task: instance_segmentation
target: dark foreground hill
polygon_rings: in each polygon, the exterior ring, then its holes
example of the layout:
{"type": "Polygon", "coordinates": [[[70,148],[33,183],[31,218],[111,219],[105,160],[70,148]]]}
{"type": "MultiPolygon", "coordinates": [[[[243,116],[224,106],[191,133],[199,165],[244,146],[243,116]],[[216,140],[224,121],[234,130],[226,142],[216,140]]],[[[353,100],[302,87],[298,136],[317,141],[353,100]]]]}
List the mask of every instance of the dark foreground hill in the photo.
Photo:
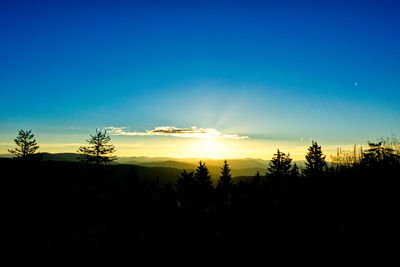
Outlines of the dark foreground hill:
{"type": "Polygon", "coordinates": [[[182,183],[176,191],[167,184],[161,185],[154,179],[142,178],[146,175],[153,177],[161,170],[160,182],[176,175],[177,169],[161,168],[149,168],[129,165],[91,166],[75,162],[27,162],[9,159],[1,159],[0,201],[2,216],[0,223],[0,253],[2,266],[13,265],[110,265],[203,265],[225,265],[311,264],[382,263],[398,252],[392,241],[397,240],[395,232],[399,225],[395,221],[398,199],[398,174],[400,169],[398,163],[390,165],[371,164],[361,167],[326,172],[312,177],[282,177],[278,179],[242,181],[234,185],[227,191],[214,189],[207,195],[198,187],[182,183]]]}
{"type": "MultiPolygon", "coordinates": [[[[175,184],[177,178],[180,174],[181,170],[169,167],[149,167],[126,164],[117,164],[113,165],[105,166],[103,170],[111,176],[115,180],[123,184],[126,177],[130,175],[130,172],[134,171],[138,178],[143,181],[150,181],[159,178],[160,185],[163,185],[169,182],[170,183],[175,184]]],[[[93,166],[87,165],[77,161],[54,161],[52,156],[52,160],[44,160],[40,163],[41,169],[43,175],[51,175],[45,172],[56,172],[53,174],[58,175],[59,172],[63,172],[63,175],[76,176],[83,172],[84,173],[90,172],[93,170],[93,166]]],[[[14,161],[12,159],[0,158],[1,165],[7,165],[14,161]]],[[[33,173],[29,175],[37,175],[33,173]]]]}

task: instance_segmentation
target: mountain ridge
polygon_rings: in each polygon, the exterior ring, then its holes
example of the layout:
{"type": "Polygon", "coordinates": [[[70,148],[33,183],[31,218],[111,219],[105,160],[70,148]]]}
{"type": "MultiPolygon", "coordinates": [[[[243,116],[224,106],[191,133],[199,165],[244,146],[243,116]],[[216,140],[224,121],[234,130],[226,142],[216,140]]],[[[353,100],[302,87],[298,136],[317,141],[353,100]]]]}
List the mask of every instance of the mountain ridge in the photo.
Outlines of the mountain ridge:
{"type": "MultiPolygon", "coordinates": [[[[181,170],[185,169],[193,172],[197,167],[199,161],[205,161],[213,179],[218,179],[224,160],[222,159],[213,159],[207,158],[203,159],[197,158],[183,158],[161,157],[132,156],[130,157],[118,157],[114,164],[132,165],[145,167],[170,168],[181,170]]],[[[255,158],[245,158],[243,159],[226,159],[230,165],[232,176],[253,176],[258,172],[263,176],[267,171],[269,161],[255,158]]],[[[40,153],[43,161],[67,161],[78,162],[79,153],[50,153],[44,152],[40,153]]],[[[12,157],[12,154],[0,154],[0,158],[8,158],[12,157]]],[[[300,168],[304,165],[304,161],[294,161],[300,168]]]]}

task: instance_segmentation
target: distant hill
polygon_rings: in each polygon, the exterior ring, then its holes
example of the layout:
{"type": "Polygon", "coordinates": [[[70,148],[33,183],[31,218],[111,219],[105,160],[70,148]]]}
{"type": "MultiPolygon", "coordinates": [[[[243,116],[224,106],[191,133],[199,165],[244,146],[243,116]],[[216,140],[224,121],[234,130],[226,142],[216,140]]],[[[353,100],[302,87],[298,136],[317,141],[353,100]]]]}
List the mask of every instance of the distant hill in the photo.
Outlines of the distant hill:
{"type": "MultiPolygon", "coordinates": [[[[190,170],[194,170],[198,167],[198,162],[202,159],[187,159],[165,158],[158,158],[136,157],[131,157],[127,158],[118,158],[117,163],[133,164],[136,165],[150,167],[167,167],[190,170]]],[[[263,175],[266,171],[266,162],[258,159],[248,159],[234,159],[228,160],[232,172],[232,176],[251,176],[255,175],[259,171],[263,175]]],[[[220,174],[221,168],[223,164],[223,160],[207,159],[203,159],[206,163],[211,175],[214,180],[217,180],[220,174]]]]}
{"type": "Polygon", "coordinates": [[[159,178],[160,185],[163,185],[169,182],[172,184],[175,184],[178,177],[181,173],[180,169],[164,167],[147,167],[128,164],[117,164],[109,167],[114,168],[117,175],[117,177],[126,178],[129,174],[132,168],[134,168],[138,176],[143,180],[147,181],[159,178]]]}
{"type": "MultiPolygon", "coordinates": [[[[205,161],[209,170],[213,180],[217,180],[220,174],[221,169],[224,160],[214,159],[184,158],[154,157],[146,157],[142,156],[140,157],[119,157],[114,163],[114,165],[136,165],[139,169],[143,170],[143,176],[158,175],[159,175],[159,171],[164,170],[168,175],[173,173],[172,177],[180,173],[183,169],[190,170],[195,170],[200,160],[205,161]],[[149,167],[146,171],[138,167],[149,167]],[[161,169],[150,171],[151,168],[161,168],[161,169]],[[169,170],[174,168],[174,171],[169,170]]],[[[243,159],[227,159],[234,177],[243,176],[254,176],[258,171],[262,176],[266,173],[268,165],[268,161],[252,158],[245,158],[243,159]]],[[[43,161],[55,161],[78,162],[78,153],[41,153],[43,161]]],[[[294,161],[300,168],[304,168],[304,161],[294,161]]],[[[13,156],[10,154],[0,154],[0,158],[9,158],[13,156]]]]}
{"type": "Polygon", "coordinates": [[[74,162],[79,161],[77,153],[58,153],[54,154],[48,153],[40,153],[42,156],[42,160],[48,161],[46,160],[61,161],[72,161],[74,162]]]}
{"type": "Polygon", "coordinates": [[[164,161],[146,162],[142,162],[144,163],[138,162],[133,163],[136,165],[137,165],[149,167],[168,167],[182,169],[187,169],[187,170],[196,168],[196,165],[188,163],[170,160],[166,160],[168,161],[164,161]]]}
{"type": "MultiPolygon", "coordinates": [[[[76,153],[50,153],[45,152],[41,153],[38,153],[42,156],[42,160],[47,161],[51,160],[52,161],[71,161],[75,162],[79,161],[78,158],[78,154],[76,153]]],[[[11,154],[0,154],[0,158],[11,158],[14,156],[11,154]]]]}
{"type": "MultiPolygon", "coordinates": [[[[179,158],[157,157],[118,157],[117,162],[125,164],[147,164],[151,163],[153,164],[159,162],[166,162],[170,161],[174,162],[187,163],[194,165],[198,165],[199,160],[205,161],[208,165],[223,166],[223,159],[212,159],[204,158],[205,159],[198,158],[179,158]]],[[[265,167],[266,161],[260,159],[247,158],[243,159],[227,159],[232,168],[238,168],[236,169],[247,168],[260,168],[265,167]]]]}

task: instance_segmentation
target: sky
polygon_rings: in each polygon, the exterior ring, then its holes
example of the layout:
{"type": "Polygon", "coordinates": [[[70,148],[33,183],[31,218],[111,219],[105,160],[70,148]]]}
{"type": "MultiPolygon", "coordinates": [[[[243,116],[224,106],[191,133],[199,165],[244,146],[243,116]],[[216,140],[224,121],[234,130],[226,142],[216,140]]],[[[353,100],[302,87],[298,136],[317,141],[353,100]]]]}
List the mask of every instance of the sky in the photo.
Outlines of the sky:
{"type": "Polygon", "coordinates": [[[2,0],[0,7],[0,154],[14,147],[13,141],[19,129],[32,130],[40,146],[40,152],[74,152],[97,128],[107,130],[119,156],[142,156],[240,158],[249,157],[269,159],[278,148],[299,160],[303,159],[311,140],[316,140],[328,156],[339,147],[348,148],[355,144],[363,145],[378,138],[396,136],[400,133],[400,1],[148,1],[34,1],[2,0]]]}

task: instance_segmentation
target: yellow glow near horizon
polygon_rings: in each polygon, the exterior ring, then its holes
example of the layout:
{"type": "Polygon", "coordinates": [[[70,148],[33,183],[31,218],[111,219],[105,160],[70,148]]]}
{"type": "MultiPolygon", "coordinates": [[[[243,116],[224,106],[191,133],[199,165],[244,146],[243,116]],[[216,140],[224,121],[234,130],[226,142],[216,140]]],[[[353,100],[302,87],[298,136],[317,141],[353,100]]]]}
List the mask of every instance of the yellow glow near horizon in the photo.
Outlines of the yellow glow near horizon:
{"type": "Polygon", "coordinates": [[[195,157],[206,158],[219,158],[223,157],[223,151],[222,142],[220,142],[217,139],[210,137],[206,138],[203,138],[192,144],[193,148],[192,152],[197,156],[195,157]]]}
{"type": "MultiPolygon", "coordinates": [[[[222,159],[257,158],[267,160],[271,159],[278,147],[283,153],[289,153],[293,160],[304,160],[306,155],[308,146],[306,143],[302,144],[285,143],[280,145],[275,142],[249,139],[243,140],[233,140],[209,137],[207,138],[160,138],[157,140],[145,138],[141,138],[135,142],[129,143],[116,141],[112,143],[116,146],[116,156],[121,157],[137,156],[158,157],[183,158],[201,158],[222,159]]],[[[84,143],[40,143],[39,151],[51,153],[76,153],[77,148],[81,145],[87,145],[84,143]]],[[[345,149],[352,149],[353,145],[327,145],[321,144],[327,161],[331,161],[331,155],[335,155],[338,147],[345,149]]],[[[7,149],[15,148],[15,144],[10,141],[5,143],[0,143],[0,154],[4,154],[8,153],[7,149]]]]}

